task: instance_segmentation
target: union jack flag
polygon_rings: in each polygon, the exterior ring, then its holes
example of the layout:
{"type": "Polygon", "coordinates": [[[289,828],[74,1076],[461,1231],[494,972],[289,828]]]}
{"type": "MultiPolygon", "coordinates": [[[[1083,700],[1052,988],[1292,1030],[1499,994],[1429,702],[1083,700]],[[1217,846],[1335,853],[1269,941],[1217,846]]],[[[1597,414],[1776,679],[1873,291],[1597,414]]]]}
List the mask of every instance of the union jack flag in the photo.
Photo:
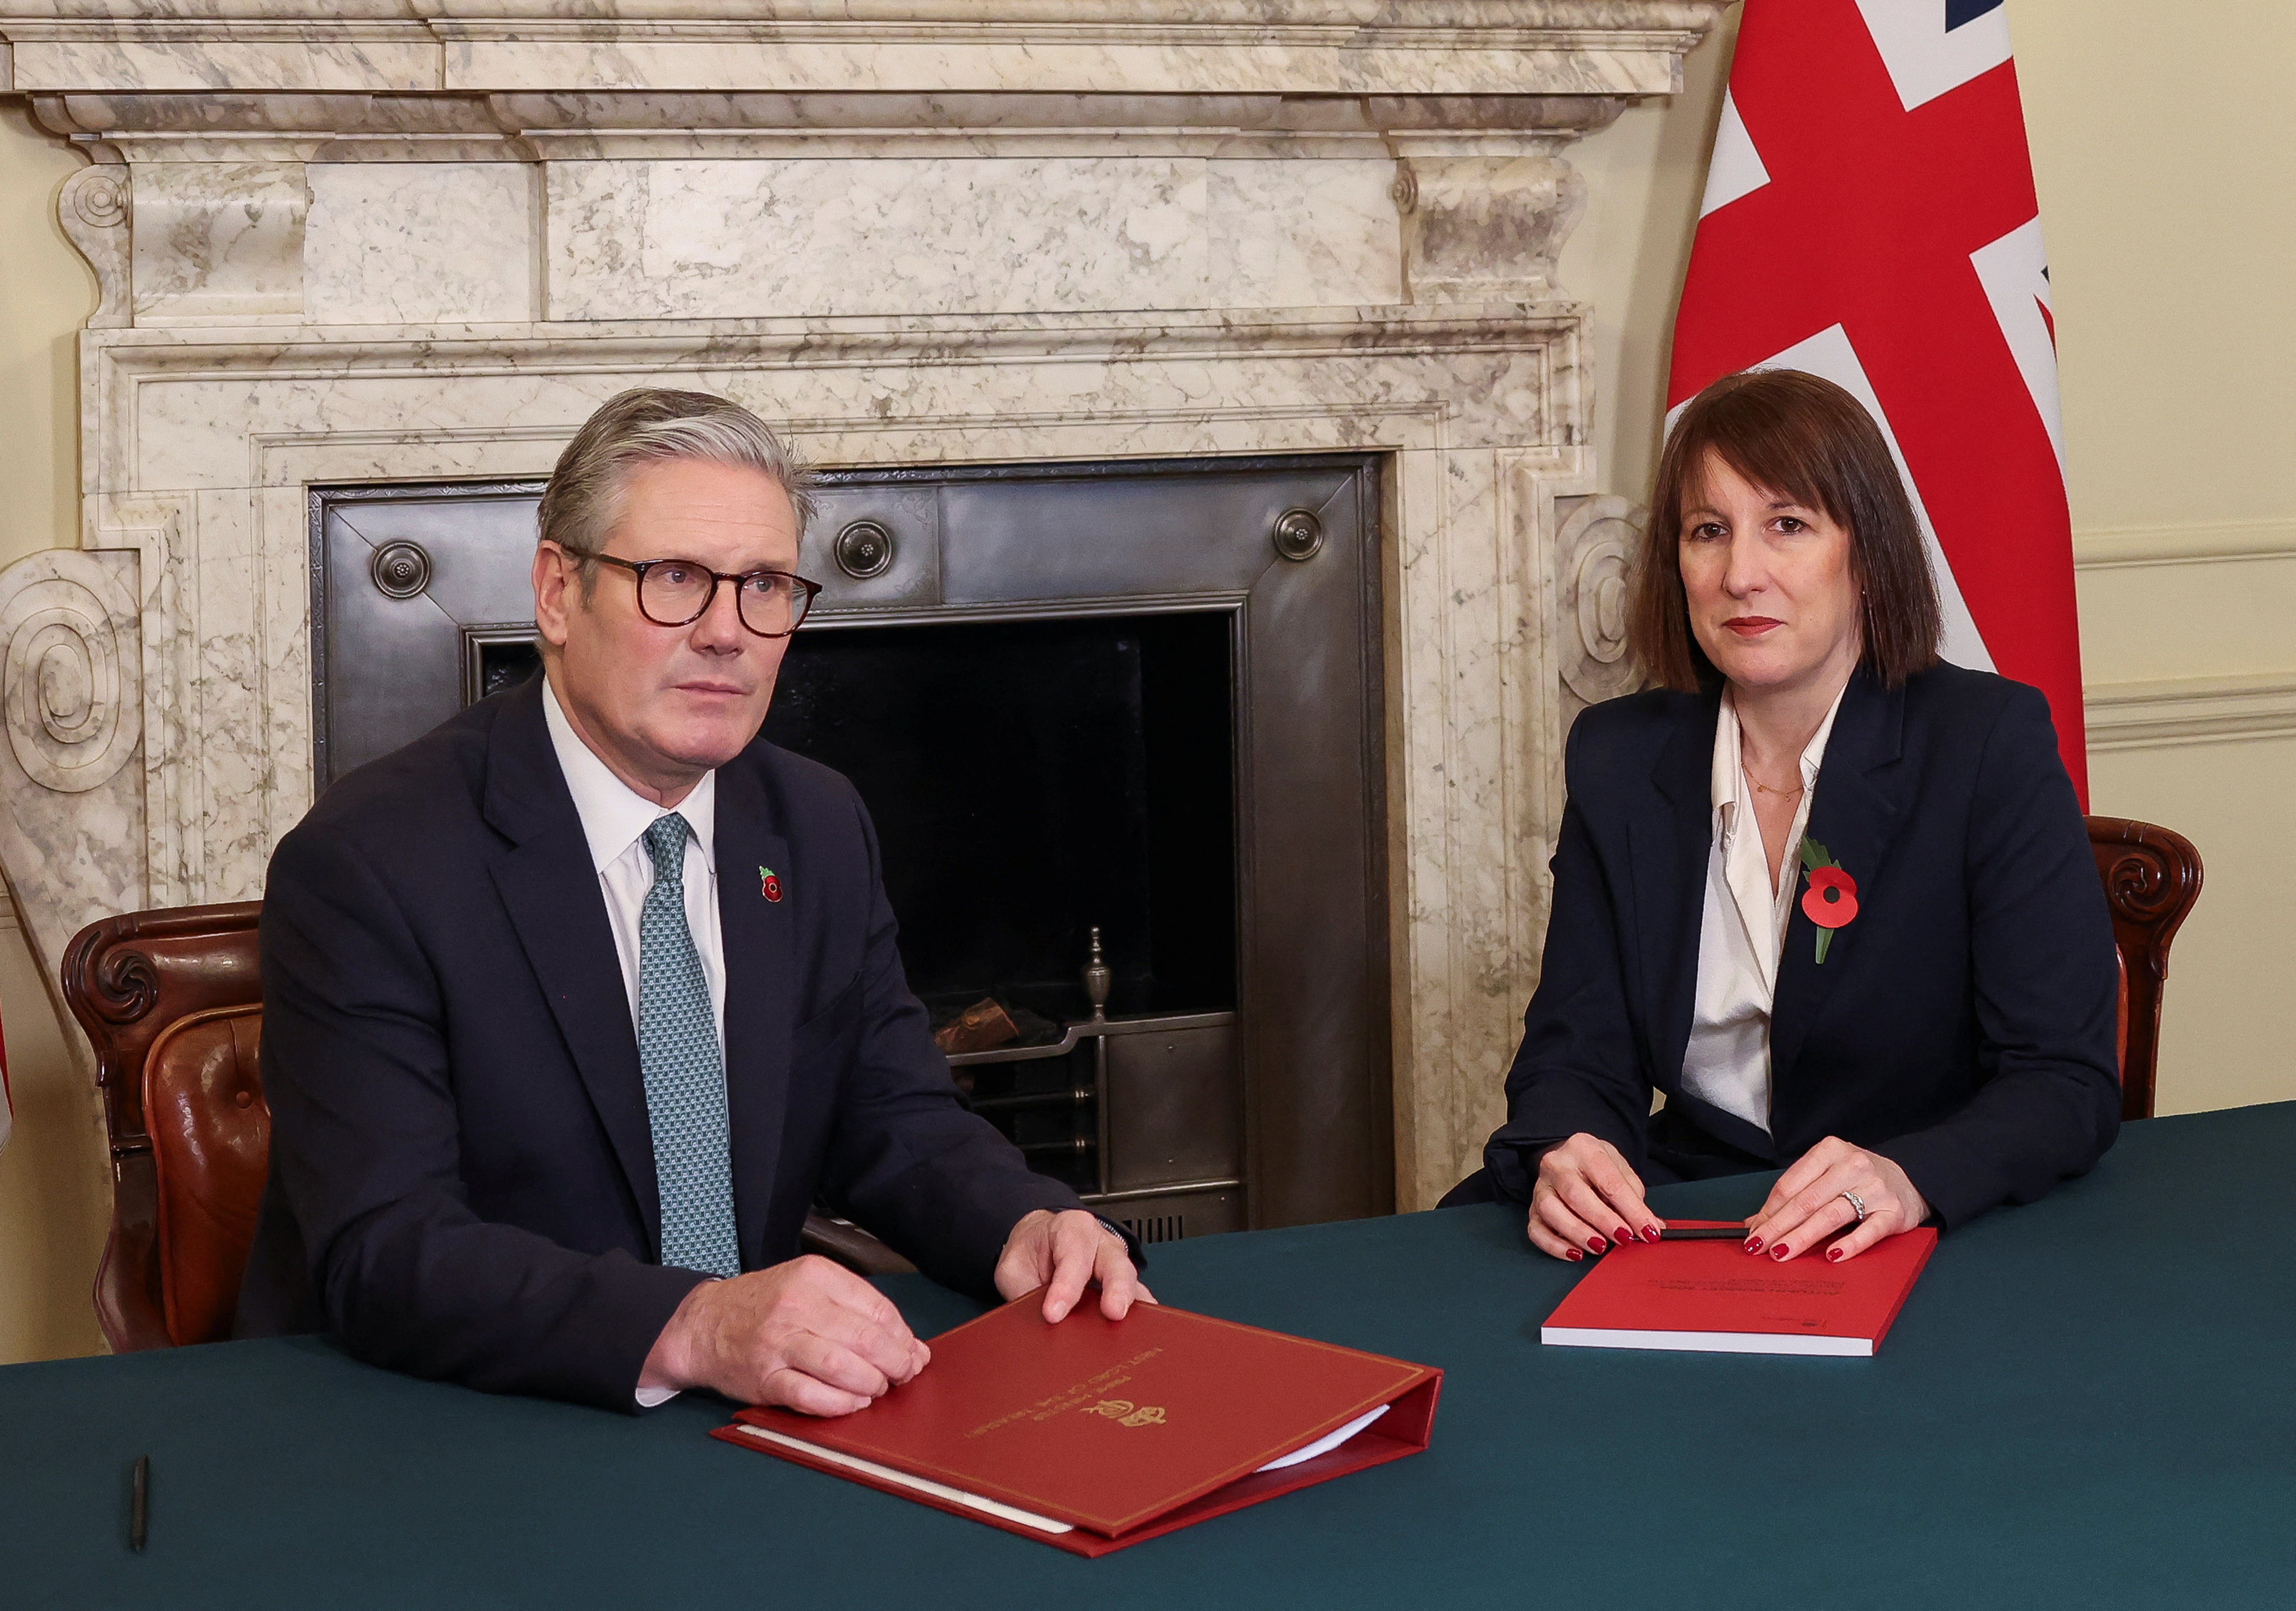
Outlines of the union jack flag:
{"type": "Polygon", "coordinates": [[[2065,764],[2085,803],[2087,792],[2078,633],[2049,279],[2003,0],[1747,0],[1675,331],[1669,395],[1670,414],[1718,376],[1755,366],[1798,369],[1836,381],[1865,403],[1891,446],[1920,518],[1944,604],[1946,658],[2035,683],[2048,697],[2065,764]]]}

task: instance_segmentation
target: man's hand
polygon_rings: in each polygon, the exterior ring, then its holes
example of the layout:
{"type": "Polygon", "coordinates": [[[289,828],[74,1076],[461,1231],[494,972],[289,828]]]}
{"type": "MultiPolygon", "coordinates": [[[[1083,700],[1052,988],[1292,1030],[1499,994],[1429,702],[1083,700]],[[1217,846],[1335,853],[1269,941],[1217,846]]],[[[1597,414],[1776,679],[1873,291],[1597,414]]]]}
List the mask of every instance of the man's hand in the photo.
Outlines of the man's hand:
{"type": "Polygon", "coordinates": [[[1829,1261],[1845,1261],[1888,1237],[1915,1229],[1928,1216],[1929,1206],[1903,1170],[1892,1160],[1832,1136],[1818,1142],[1779,1178],[1759,1213],[1748,1223],[1747,1250],[1785,1261],[1817,1247],[1846,1226],[1857,1227],[1826,1249],[1829,1261]],[[1863,1223],[1844,1194],[1853,1191],[1867,1209],[1863,1223]]]}
{"type": "Polygon", "coordinates": [[[1121,1320],[1135,1300],[1157,1301],[1138,1279],[1123,1241],[1088,1213],[1076,1210],[1055,1212],[1039,1209],[1022,1216],[1011,1231],[994,1273],[997,1291],[1009,1300],[1044,1287],[1043,1318],[1056,1324],[1072,1311],[1090,1280],[1101,1282],[1100,1311],[1108,1320],[1121,1320]]]}
{"type": "Polygon", "coordinates": [[[1644,1205],[1642,1182],[1614,1145],[1582,1132],[1547,1149],[1540,1157],[1528,1222],[1529,1239],[1541,1251],[1561,1259],[1581,1260],[1589,1253],[1600,1255],[1612,1244],[1637,1239],[1655,1242],[1664,1224],[1644,1205]]]}
{"type": "Polygon", "coordinates": [[[857,1411],[922,1369],[931,1358],[926,1346],[913,1336],[895,1306],[865,1280],[828,1260],[808,1255],[771,1268],[697,1286],[689,1292],[652,1348],[640,1378],[639,1387],[710,1388],[745,1403],[780,1405],[826,1418],[857,1411]]]}

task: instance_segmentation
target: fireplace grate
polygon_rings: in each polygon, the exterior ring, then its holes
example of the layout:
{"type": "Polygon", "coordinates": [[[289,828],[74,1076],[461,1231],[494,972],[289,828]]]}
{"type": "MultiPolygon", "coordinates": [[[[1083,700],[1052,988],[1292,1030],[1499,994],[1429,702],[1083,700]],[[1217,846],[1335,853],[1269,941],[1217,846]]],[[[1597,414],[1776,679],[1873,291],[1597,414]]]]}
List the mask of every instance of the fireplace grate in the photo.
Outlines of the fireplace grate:
{"type": "Polygon", "coordinates": [[[1185,1233],[1185,1214],[1172,1214],[1135,1219],[1128,1218],[1119,1222],[1144,1245],[1183,1239],[1185,1233]]]}

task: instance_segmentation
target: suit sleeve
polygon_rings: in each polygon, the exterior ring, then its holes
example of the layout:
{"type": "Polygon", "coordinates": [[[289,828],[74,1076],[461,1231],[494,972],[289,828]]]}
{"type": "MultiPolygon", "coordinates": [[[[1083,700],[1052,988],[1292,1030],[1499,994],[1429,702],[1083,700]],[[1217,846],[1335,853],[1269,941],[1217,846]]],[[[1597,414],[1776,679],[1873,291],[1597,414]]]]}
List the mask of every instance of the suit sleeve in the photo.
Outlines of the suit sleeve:
{"type": "Polygon", "coordinates": [[[1524,1036],[1505,1083],[1509,1117],[1487,1145],[1485,1159],[1496,1191],[1508,1201],[1529,1202],[1539,1153],[1575,1133],[1585,1133],[1611,1142],[1640,1173],[1644,1168],[1644,1121],[1651,1108],[1652,1087],[1642,1070],[1626,993],[1615,890],[1589,831],[1582,804],[1583,746],[1589,726],[1582,720],[1573,731],[1566,750],[1567,801],[1552,867],[1553,894],[1539,980],[1526,1012],[1524,1036]]]}
{"type": "Polygon", "coordinates": [[[2019,684],[1998,714],[1983,751],[1970,812],[1966,877],[1971,962],[1981,1066],[1991,1072],[1972,1100],[1946,1122],[1886,1143],[1876,1149],[1898,1162],[1948,1229],[2002,1202],[2030,1202],[2094,1165],[2117,1136],[2120,1102],[2116,1027],[2118,978],[2109,914],[2079,811],[2041,694],[2019,684]]]}
{"type": "Polygon", "coordinates": [[[440,1026],[446,1010],[435,969],[384,881],[354,846],[308,827],[289,835],[273,859],[260,928],[264,988],[263,1076],[273,1118],[273,1173],[299,1226],[314,1287],[329,1324],[354,1355],[380,1366],[491,1391],[545,1395],[629,1411],[646,1353],[698,1275],[640,1262],[623,1253],[581,1255],[529,1231],[479,1218],[469,1206],[459,1173],[459,1117],[440,1026]]]}
{"type": "Polygon", "coordinates": [[[857,796],[852,802],[867,851],[869,918],[859,989],[859,1030],[856,1052],[844,1074],[822,1181],[824,1196],[833,1208],[877,1234],[944,1286],[993,1299],[995,1263],[1013,1225],[1030,1211],[1080,1209],[1085,1206],[1065,1184],[1029,1170],[1017,1149],[986,1121],[968,1110],[931,1036],[924,1009],[908,987],[897,945],[897,926],[882,883],[877,839],[857,796]]]}

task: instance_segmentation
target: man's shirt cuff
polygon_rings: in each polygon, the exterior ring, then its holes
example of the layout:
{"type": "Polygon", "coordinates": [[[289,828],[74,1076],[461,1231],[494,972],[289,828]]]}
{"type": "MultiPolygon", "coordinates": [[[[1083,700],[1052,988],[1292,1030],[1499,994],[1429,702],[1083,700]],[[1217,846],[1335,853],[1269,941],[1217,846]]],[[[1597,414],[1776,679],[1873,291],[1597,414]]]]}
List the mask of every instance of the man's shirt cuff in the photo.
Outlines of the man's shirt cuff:
{"type": "Polygon", "coordinates": [[[1144,1246],[1136,1234],[1122,1225],[1104,1215],[1095,1213],[1094,1217],[1105,1228],[1123,1242],[1136,1271],[1145,1271],[1148,1261],[1144,1246]]]}

